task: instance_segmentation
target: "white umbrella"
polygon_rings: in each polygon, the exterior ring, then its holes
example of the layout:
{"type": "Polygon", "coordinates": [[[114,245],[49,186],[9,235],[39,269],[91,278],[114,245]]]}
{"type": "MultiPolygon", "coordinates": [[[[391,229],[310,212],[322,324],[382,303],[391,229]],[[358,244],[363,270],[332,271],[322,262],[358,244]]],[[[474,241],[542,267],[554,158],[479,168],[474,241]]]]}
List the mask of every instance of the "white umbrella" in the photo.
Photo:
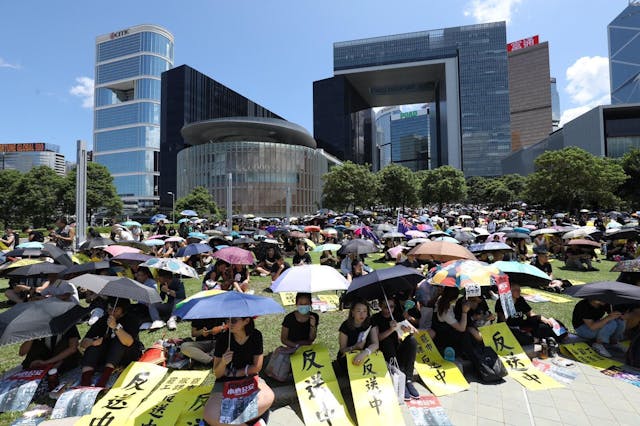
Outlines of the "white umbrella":
{"type": "Polygon", "coordinates": [[[335,269],[331,267],[323,265],[304,265],[290,268],[284,271],[280,277],[271,285],[272,292],[297,292],[312,293],[333,290],[346,290],[349,285],[346,279],[335,269]]]}
{"type": "Polygon", "coordinates": [[[595,227],[591,226],[585,226],[566,233],[561,237],[566,240],[569,239],[578,238],[582,238],[587,236],[599,230],[595,227]]]}

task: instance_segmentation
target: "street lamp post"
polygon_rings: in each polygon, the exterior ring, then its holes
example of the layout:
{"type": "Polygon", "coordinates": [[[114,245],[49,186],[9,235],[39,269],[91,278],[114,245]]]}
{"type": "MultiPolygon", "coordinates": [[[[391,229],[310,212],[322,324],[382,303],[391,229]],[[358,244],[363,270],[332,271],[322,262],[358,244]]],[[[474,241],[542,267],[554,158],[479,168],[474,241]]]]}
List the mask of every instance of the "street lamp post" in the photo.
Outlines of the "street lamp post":
{"type": "Polygon", "coordinates": [[[172,192],[167,192],[167,194],[172,196],[172,222],[175,223],[175,194],[172,192]]]}

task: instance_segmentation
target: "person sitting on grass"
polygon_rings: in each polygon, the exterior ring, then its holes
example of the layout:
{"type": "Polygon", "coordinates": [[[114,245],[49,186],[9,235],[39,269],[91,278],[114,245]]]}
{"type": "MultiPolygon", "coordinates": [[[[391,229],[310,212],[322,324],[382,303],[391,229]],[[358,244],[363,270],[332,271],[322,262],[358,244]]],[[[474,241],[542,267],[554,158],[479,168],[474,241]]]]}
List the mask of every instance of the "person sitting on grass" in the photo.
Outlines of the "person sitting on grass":
{"type": "Polygon", "coordinates": [[[174,314],[175,306],[186,297],[184,284],[180,278],[165,270],[158,270],[158,282],[160,289],[160,295],[162,299],[167,301],[150,305],[149,310],[155,310],[158,312],[153,314],[152,318],[156,316],[159,318],[164,317],[169,317],[166,324],[169,330],[174,330],[178,327],[176,323],[177,319],[174,314]]]}
{"type": "Polygon", "coordinates": [[[610,305],[599,300],[593,299],[583,299],[575,305],[572,315],[572,323],[577,335],[588,340],[593,340],[592,348],[600,355],[606,357],[611,357],[611,353],[604,347],[604,344],[611,345],[620,351],[627,350],[618,343],[624,338],[625,324],[624,317],[622,313],[618,311],[613,311],[610,305]]]}
{"type": "Polygon", "coordinates": [[[341,325],[339,329],[339,339],[338,366],[343,374],[347,374],[347,367],[346,354],[355,350],[359,351],[353,360],[353,365],[360,366],[370,354],[379,348],[378,332],[377,327],[373,327],[371,321],[371,316],[369,304],[363,299],[356,299],[351,305],[348,318],[341,325]]]}
{"type": "Polygon", "coordinates": [[[28,370],[38,369],[46,367],[57,368],[59,375],[72,369],[78,365],[80,360],[80,354],[78,350],[80,336],[77,327],[74,325],[64,333],[48,337],[32,340],[22,343],[19,349],[19,356],[25,356],[22,365],[23,369],[28,370]]]}
{"type": "Polygon", "coordinates": [[[271,281],[273,282],[277,280],[283,272],[291,267],[284,259],[284,258],[281,254],[275,258],[275,262],[271,268],[271,281]]]}
{"type": "Polygon", "coordinates": [[[304,241],[298,241],[296,244],[296,252],[293,257],[292,262],[294,266],[299,266],[312,263],[312,259],[306,249],[306,245],[304,241]]]}
{"type": "Polygon", "coordinates": [[[271,245],[267,247],[265,255],[258,259],[258,263],[254,271],[261,276],[267,276],[271,274],[274,263],[275,265],[277,253],[276,248],[271,245]]]}
{"type": "Polygon", "coordinates": [[[205,365],[209,365],[213,363],[213,358],[212,354],[216,343],[216,337],[229,328],[223,319],[214,318],[216,319],[200,319],[192,321],[191,336],[196,340],[182,343],[180,350],[184,356],[205,365]]]}

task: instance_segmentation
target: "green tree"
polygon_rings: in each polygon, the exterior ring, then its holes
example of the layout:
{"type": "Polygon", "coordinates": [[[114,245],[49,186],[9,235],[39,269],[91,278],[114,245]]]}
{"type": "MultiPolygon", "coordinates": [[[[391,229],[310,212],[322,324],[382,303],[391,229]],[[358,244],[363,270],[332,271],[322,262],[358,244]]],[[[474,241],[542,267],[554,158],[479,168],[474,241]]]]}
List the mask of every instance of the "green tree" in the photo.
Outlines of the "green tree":
{"type": "Polygon", "coordinates": [[[640,209],[640,149],[635,149],[626,153],[621,160],[621,164],[624,170],[625,174],[630,177],[620,186],[620,194],[624,200],[628,202],[633,210],[637,210],[640,209]]]}
{"type": "Polygon", "coordinates": [[[17,210],[17,206],[15,202],[15,197],[17,186],[21,178],[22,174],[15,170],[8,169],[4,170],[0,170],[0,188],[3,188],[0,192],[0,220],[5,228],[9,225],[12,225],[16,218],[17,210]]]}
{"type": "Polygon", "coordinates": [[[413,172],[407,167],[392,163],[386,166],[377,173],[379,185],[378,190],[378,197],[382,204],[386,206],[394,209],[398,207],[402,207],[403,211],[406,206],[412,206],[416,205],[418,200],[416,188],[416,178],[413,172]]]}
{"type": "Polygon", "coordinates": [[[528,177],[525,192],[528,199],[532,202],[549,208],[572,210],[582,208],[610,208],[619,204],[620,200],[616,194],[619,187],[627,179],[623,167],[612,159],[597,157],[580,148],[574,147],[569,147],[562,150],[544,152],[535,160],[536,172],[528,177]]]}
{"type": "Polygon", "coordinates": [[[513,198],[509,202],[517,201],[523,198],[526,185],[526,177],[518,174],[509,174],[498,178],[506,187],[509,190],[513,193],[513,198]]]}
{"type": "Polygon", "coordinates": [[[16,220],[22,225],[30,223],[35,227],[43,227],[52,222],[62,211],[62,204],[61,200],[64,187],[64,178],[56,174],[52,168],[45,166],[38,166],[23,174],[17,184],[15,189],[14,202],[16,206],[16,220]]]}
{"type": "Polygon", "coordinates": [[[499,206],[503,207],[508,205],[516,200],[516,196],[514,192],[506,185],[502,179],[497,178],[489,180],[485,192],[486,198],[485,203],[492,205],[499,206]]]}
{"type": "Polygon", "coordinates": [[[425,176],[420,189],[420,198],[424,204],[437,203],[441,212],[444,203],[453,203],[462,201],[466,198],[467,192],[467,187],[463,172],[451,166],[441,166],[428,172],[425,176]]]}
{"type": "Polygon", "coordinates": [[[369,165],[358,165],[350,161],[346,161],[342,165],[331,168],[329,172],[323,175],[323,206],[334,210],[343,211],[355,210],[357,206],[363,207],[371,205],[377,194],[377,187],[378,181],[375,176],[370,170],[369,165]]]}
{"type": "Polygon", "coordinates": [[[488,200],[487,189],[490,184],[491,180],[487,178],[478,176],[468,178],[466,181],[467,187],[467,202],[474,204],[487,204],[488,200]]]}
{"type": "MultiPolygon", "coordinates": [[[[116,216],[121,214],[123,206],[122,200],[117,194],[112,175],[105,166],[94,162],[87,162],[87,192],[86,196],[87,204],[86,208],[88,221],[99,209],[109,216],[116,216]]],[[[63,210],[66,214],[71,215],[75,214],[76,204],[76,184],[77,168],[73,168],[67,175],[64,183],[63,210]]]]}
{"type": "Polygon", "coordinates": [[[212,216],[216,218],[219,216],[219,213],[217,205],[212,196],[207,189],[201,186],[196,186],[190,193],[183,197],[176,200],[175,207],[178,213],[183,210],[195,210],[200,217],[205,217],[212,216]]]}

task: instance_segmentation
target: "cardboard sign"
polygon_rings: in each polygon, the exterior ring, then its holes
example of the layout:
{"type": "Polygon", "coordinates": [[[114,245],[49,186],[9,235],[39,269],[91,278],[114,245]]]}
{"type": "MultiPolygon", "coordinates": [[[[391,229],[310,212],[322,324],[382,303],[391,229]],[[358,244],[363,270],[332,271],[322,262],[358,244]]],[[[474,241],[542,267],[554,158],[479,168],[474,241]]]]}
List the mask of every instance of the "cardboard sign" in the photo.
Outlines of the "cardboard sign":
{"type": "Polygon", "coordinates": [[[43,378],[47,375],[48,369],[46,370],[28,370],[20,371],[0,381],[0,412],[19,411],[23,411],[27,408],[37,391],[43,378]]]}
{"type": "Polygon", "coordinates": [[[587,343],[579,342],[580,343],[565,344],[561,345],[561,350],[578,361],[591,366],[600,370],[607,369],[613,367],[620,367],[624,365],[617,361],[603,357],[593,350],[587,343]]]}
{"type": "Polygon", "coordinates": [[[422,395],[419,400],[412,400],[405,402],[416,426],[452,426],[452,424],[440,402],[436,396],[428,395],[422,395]]]}
{"type": "Polygon", "coordinates": [[[495,281],[495,284],[498,288],[499,297],[503,310],[505,318],[513,317],[516,313],[516,311],[513,299],[508,276],[506,275],[494,276],[492,277],[492,281],[495,281]]]}
{"type": "Polygon", "coordinates": [[[300,347],[290,358],[298,398],[304,421],[307,426],[318,425],[354,425],[348,414],[345,405],[332,365],[327,349],[322,343],[300,347]]]}
{"type": "Polygon", "coordinates": [[[469,389],[469,384],[456,364],[443,358],[436,347],[427,331],[422,330],[414,334],[418,346],[415,367],[422,380],[432,393],[437,396],[448,395],[469,389]]]}
{"type": "Polygon", "coordinates": [[[602,371],[602,373],[610,377],[627,382],[635,386],[640,387],[640,375],[637,373],[625,370],[619,367],[611,367],[602,371]]]}
{"type": "Polygon", "coordinates": [[[225,382],[223,386],[221,407],[219,422],[227,424],[242,424],[258,416],[258,377],[254,376],[246,379],[229,381],[225,382]]]}
{"type": "Polygon", "coordinates": [[[204,408],[211,394],[212,387],[206,385],[185,389],[177,393],[175,397],[168,407],[167,412],[174,415],[179,413],[178,418],[172,424],[168,420],[163,425],[188,426],[200,425],[203,420],[204,408]]]}
{"type": "Polygon", "coordinates": [[[549,292],[539,290],[528,287],[522,287],[521,292],[523,296],[531,296],[538,299],[534,299],[530,301],[536,302],[536,300],[545,299],[544,301],[547,301],[553,303],[568,303],[572,301],[569,298],[549,292]]]}
{"type": "Polygon", "coordinates": [[[355,366],[352,362],[358,353],[347,353],[347,365],[356,415],[359,425],[396,425],[405,423],[399,406],[397,397],[383,356],[381,352],[377,351],[366,357],[361,365],[355,366]]]}
{"type": "Polygon", "coordinates": [[[498,323],[479,328],[485,345],[494,349],[507,369],[509,375],[529,390],[544,390],[554,388],[563,387],[563,385],[544,373],[535,368],[515,337],[511,332],[506,323],[498,323]]]}
{"type": "Polygon", "coordinates": [[[74,389],[68,390],[59,397],[51,414],[51,419],[59,419],[68,417],[72,417],[88,415],[91,411],[99,392],[101,392],[103,388],[95,387],[82,387],[74,389]]]}
{"type": "Polygon", "coordinates": [[[281,300],[281,302],[283,306],[290,306],[295,305],[296,292],[281,292],[279,293],[281,300]]]}

